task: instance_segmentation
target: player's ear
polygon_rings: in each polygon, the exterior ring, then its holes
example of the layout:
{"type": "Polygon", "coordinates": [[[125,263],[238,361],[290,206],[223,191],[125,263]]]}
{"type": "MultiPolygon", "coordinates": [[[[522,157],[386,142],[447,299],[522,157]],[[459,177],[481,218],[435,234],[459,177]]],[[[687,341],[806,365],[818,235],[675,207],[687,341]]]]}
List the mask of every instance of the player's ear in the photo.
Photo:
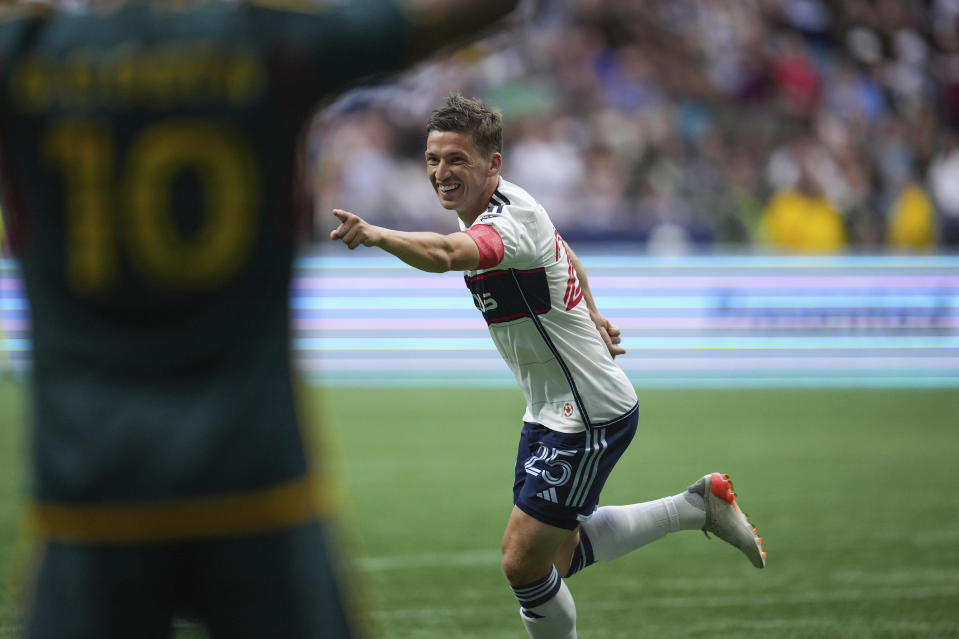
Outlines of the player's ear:
{"type": "Polygon", "coordinates": [[[488,177],[492,177],[498,175],[501,169],[502,161],[502,155],[498,152],[494,152],[491,156],[489,162],[488,177]]]}

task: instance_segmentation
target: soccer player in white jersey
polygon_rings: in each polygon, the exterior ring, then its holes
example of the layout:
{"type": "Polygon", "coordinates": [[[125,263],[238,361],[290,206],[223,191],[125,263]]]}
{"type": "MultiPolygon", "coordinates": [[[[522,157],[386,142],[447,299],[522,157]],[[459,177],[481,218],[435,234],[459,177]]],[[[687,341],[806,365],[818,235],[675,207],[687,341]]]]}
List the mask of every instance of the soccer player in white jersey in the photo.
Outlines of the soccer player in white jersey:
{"type": "Polygon", "coordinates": [[[619,330],[596,309],[581,262],[556,231],[543,207],[528,192],[502,178],[502,116],[478,101],[451,94],[427,123],[426,163],[428,177],[443,207],[457,212],[462,231],[446,235],[428,232],[403,232],[373,225],[352,213],[337,209],[332,212],[341,223],[330,235],[353,249],[361,245],[378,247],[419,269],[430,272],[465,271],[465,281],[498,349],[522,388],[527,404],[515,468],[514,505],[504,533],[502,568],[520,604],[520,616],[531,638],[576,638],[575,605],[564,579],[598,560],[611,560],[676,530],[699,529],[711,532],[740,549],[758,569],[765,566],[766,556],[758,533],[738,507],[728,476],[709,472],[680,494],[648,502],[597,508],[601,488],[635,433],[638,415],[637,394],[613,357],[624,353],[619,330]]]}

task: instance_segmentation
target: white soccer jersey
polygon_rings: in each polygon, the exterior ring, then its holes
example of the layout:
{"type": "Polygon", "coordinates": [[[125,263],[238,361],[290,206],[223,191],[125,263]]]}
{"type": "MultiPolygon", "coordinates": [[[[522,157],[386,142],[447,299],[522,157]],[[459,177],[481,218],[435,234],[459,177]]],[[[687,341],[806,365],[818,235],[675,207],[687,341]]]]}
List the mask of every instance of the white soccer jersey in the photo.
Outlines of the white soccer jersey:
{"type": "Polygon", "coordinates": [[[488,208],[468,229],[461,223],[461,227],[477,242],[481,255],[479,269],[465,273],[466,283],[487,323],[494,343],[519,383],[527,403],[524,421],[538,423],[556,431],[574,433],[617,420],[637,406],[636,393],[625,374],[614,361],[590,317],[577,276],[562,240],[542,206],[520,187],[501,178],[488,208]]]}

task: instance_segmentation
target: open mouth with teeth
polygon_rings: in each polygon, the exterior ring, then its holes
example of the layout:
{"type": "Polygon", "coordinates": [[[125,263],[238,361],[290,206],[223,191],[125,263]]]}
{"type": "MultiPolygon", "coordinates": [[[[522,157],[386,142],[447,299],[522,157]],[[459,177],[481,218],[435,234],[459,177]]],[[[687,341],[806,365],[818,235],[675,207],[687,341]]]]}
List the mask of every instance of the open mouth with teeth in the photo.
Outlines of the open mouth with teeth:
{"type": "Polygon", "coordinates": [[[438,191],[442,194],[446,194],[451,192],[459,188],[460,184],[454,184],[450,185],[438,185],[438,191]]]}

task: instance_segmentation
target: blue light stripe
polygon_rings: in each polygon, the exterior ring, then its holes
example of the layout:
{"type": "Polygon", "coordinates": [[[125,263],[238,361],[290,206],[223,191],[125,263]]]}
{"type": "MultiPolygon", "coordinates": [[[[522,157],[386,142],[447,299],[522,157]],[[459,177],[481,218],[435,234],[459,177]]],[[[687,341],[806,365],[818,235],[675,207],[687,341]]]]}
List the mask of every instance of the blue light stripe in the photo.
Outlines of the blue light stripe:
{"type": "MultiPolygon", "coordinates": [[[[909,272],[925,269],[959,269],[959,255],[867,255],[813,256],[751,255],[688,255],[675,257],[634,255],[596,252],[594,247],[577,247],[577,254],[588,269],[650,269],[660,274],[671,269],[678,271],[700,270],[715,273],[717,269],[800,271],[808,269],[833,269],[838,274],[850,274],[852,270],[880,270],[897,269],[909,272]]],[[[375,254],[366,255],[351,253],[347,249],[334,246],[324,248],[325,255],[309,255],[299,258],[298,267],[305,270],[338,269],[349,271],[372,269],[408,269],[399,259],[390,256],[375,254]]]]}
{"type": "MultiPolygon", "coordinates": [[[[636,386],[668,387],[786,386],[959,387],[959,255],[784,257],[768,255],[693,256],[672,258],[595,253],[576,247],[592,277],[593,291],[601,310],[624,329],[624,345],[630,352],[618,360],[636,386]],[[631,279],[644,286],[629,287],[631,279]]],[[[308,255],[297,262],[292,302],[297,362],[312,378],[333,384],[404,384],[512,386],[516,384],[495,349],[458,273],[439,275],[420,273],[387,255],[324,249],[325,255],[308,255]]],[[[0,258],[0,322],[6,333],[0,340],[0,369],[26,370],[29,358],[28,310],[13,262],[0,258]]]]}
{"type": "MultiPolygon", "coordinates": [[[[724,312],[728,314],[740,309],[747,310],[765,309],[780,310],[827,309],[887,309],[891,308],[936,309],[949,315],[959,315],[959,295],[942,296],[896,295],[855,296],[851,295],[821,296],[817,295],[767,296],[743,294],[738,297],[694,296],[603,296],[604,309],[669,309],[707,311],[713,314],[724,312]]],[[[460,294],[444,296],[363,296],[351,297],[318,295],[314,296],[296,295],[292,300],[293,310],[325,310],[420,309],[453,310],[470,306],[468,295],[460,294]]]]}

